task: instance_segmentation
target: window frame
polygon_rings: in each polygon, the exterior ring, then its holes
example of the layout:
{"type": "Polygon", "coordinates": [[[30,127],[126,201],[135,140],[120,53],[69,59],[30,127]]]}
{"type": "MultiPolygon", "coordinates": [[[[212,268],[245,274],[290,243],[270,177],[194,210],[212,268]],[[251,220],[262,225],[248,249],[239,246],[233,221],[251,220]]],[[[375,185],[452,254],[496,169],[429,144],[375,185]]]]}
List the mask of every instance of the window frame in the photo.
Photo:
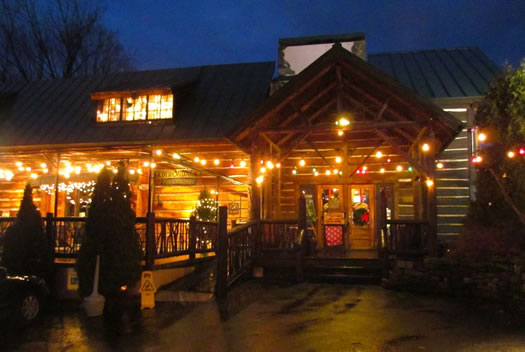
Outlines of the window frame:
{"type": "MultiPolygon", "coordinates": [[[[169,121],[173,120],[175,109],[175,95],[171,90],[147,91],[119,92],[119,94],[101,92],[92,94],[92,98],[96,104],[95,112],[95,116],[94,116],[96,124],[135,123],[147,123],[149,124],[169,121]],[[162,104],[162,96],[172,95],[171,113],[171,117],[167,118],[163,118],[149,119],[149,109],[150,97],[157,96],[161,96],[161,102],[158,104],[162,104]],[[129,98],[136,99],[143,96],[146,96],[146,107],[145,112],[146,114],[144,119],[125,120],[126,113],[126,109],[124,107],[125,100],[129,98]],[[119,120],[110,120],[108,115],[108,121],[98,121],[97,111],[103,108],[106,102],[111,99],[116,99],[120,101],[120,111],[118,112],[119,120]]],[[[159,108],[160,116],[161,116],[163,110],[159,108]]],[[[133,115],[135,118],[135,111],[133,115]]]]}

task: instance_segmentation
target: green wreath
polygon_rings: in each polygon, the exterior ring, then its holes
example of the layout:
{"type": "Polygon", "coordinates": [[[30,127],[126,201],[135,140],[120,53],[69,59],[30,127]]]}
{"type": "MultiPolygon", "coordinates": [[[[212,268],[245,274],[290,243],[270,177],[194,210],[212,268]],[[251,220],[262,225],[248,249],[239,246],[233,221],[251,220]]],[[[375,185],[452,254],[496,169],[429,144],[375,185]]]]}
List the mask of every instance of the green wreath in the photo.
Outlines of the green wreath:
{"type": "Polygon", "coordinates": [[[363,226],[369,223],[370,216],[368,210],[365,208],[358,208],[353,211],[353,221],[354,225],[363,226]]]}

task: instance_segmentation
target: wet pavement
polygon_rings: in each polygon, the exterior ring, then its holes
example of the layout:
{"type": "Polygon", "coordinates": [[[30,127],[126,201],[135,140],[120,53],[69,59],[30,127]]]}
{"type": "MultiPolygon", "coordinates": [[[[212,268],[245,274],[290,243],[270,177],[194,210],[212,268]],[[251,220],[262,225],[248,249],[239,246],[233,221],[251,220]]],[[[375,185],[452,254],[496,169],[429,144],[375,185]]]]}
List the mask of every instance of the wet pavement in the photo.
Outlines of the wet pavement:
{"type": "Polygon", "coordinates": [[[252,281],[240,285],[231,291],[227,301],[219,305],[214,301],[180,301],[158,304],[154,310],[128,312],[121,323],[105,318],[86,318],[80,310],[68,307],[46,314],[36,326],[22,330],[1,328],[0,337],[0,349],[8,351],[202,351],[404,351],[525,351],[525,325],[518,320],[510,319],[508,314],[472,303],[386,290],[376,286],[302,283],[297,285],[278,285],[252,281]]]}

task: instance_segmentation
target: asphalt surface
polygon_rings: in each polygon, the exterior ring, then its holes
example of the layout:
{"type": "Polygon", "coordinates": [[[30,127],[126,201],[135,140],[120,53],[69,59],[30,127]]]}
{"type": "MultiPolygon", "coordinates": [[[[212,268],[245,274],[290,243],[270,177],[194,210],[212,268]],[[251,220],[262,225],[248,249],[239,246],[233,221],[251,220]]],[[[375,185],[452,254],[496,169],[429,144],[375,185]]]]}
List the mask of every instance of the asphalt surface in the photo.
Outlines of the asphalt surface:
{"type": "Polygon", "coordinates": [[[231,291],[227,301],[219,305],[214,301],[160,303],[154,310],[135,311],[127,312],[123,318],[86,318],[81,310],[71,306],[57,307],[46,315],[33,327],[21,329],[3,325],[0,334],[0,349],[8,351],[266,351],[300,351],[304,352],[323,351],[525,351],[525,324],[508,313],[475,303],[386,290],[377,286],[303,283],[296,285],[265,284],[251,281],[240,285],[231,291]]]}

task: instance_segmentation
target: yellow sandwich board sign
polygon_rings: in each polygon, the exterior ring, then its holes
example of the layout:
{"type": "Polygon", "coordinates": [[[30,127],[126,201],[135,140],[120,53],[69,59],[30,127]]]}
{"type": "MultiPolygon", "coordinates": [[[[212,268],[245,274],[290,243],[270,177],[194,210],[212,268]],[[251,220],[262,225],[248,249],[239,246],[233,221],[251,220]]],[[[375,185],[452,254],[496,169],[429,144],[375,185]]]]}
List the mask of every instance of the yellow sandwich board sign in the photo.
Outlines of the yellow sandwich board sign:
{"type": "Polygon", "coordinates": [[[155,296],[156,288],[154,284],[153,277],[153,273],[150,271],[143,271],[142,274],[140,289],[141,295],[141,309],[150,308],[155,308],[155,296]]]}

